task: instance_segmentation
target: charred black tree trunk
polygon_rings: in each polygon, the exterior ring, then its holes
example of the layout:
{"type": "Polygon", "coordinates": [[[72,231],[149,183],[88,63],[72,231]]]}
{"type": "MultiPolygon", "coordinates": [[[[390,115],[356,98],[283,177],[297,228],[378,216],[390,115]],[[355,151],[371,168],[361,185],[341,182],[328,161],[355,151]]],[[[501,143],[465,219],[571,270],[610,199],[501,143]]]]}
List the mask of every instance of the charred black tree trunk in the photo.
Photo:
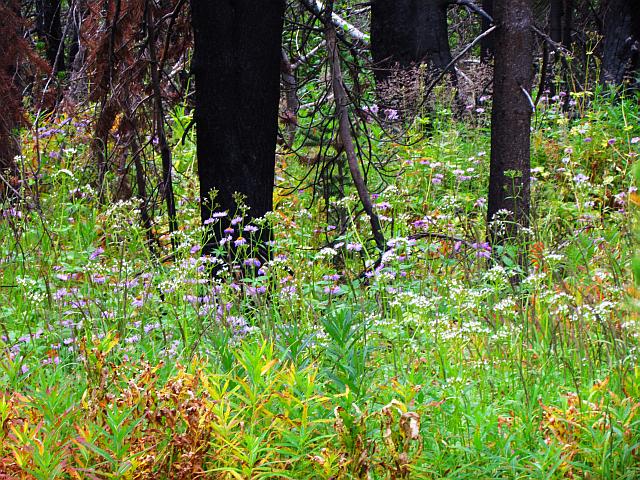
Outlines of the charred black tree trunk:
{"type": "Polygon", "coordinates": [[[562,45],[569,49],[572,47],[573,40],[572,38],[573,32],[574,4],[574,0],[564,0],[563,4],[562,33],[562,45]]]}
{"type": "MultiPolygon", "coordinates": [[[[17,166],[14,159],[20,152],[19,141],[15,134],[15,130],[19,127],[23,119],[22,112],[22,100],[21,89],[16,83],[16,73],[19,60],[20,49],[25,47],[19,43],[22,36],[22,25],[20,17],[20,3],[16,0],[11,0],[0,5],[0,174],[12,176],[17,174],[17,166]]],[[[14,186],[8,185],[4,181],[0,181],[0,200],[10,196],[14,186]]]]}
{"type": "Polygon", "coordinates": [[[505,244],[519,238],[523,227],[527,227],[529,223],[530,185],[530,131],[532,107],[530,94],[533,74],[533,17],[531,0],[495,0],[495,20],[497,25],[494,79],[494,95],[492,116],[490,177],[489,184],[488,211],[489,237],[493,245],[505,244]]]}
{"type": "MultiPolygon", "coordinates": [[[[540,90],[543,91],[548,88],[553,97],[556,92],[555,76],[557,72],[558,58],[558,52],[551,50],[546,42],[543,45],[543,66],[541,74],[541,79],[540,90]]],[[[562,44],[563,32],[564,0],[550,0],[549,23],[549,37],[558,44],[562,44]]]]}
{"type": "Polygon", "coordinates": [[[54,72],[65,70],[65,64],[64,51],[60,48],[63,38],[61,19],[61,0],[36,0],[37,12],[37,28],[39,36],[44,41],[46,57],[52,67],[54,72]],[[57,54],[60,50],[60,55],[57,54]]]}
{"type": "MultiPolygon", "coordinates": [[[[488,64],[494,56],[494,35],[488,35],[482,39],[480,44],[481,52],[481,59],[482,63],[488,64]]],[[[482,0],[482,9],[492,18],[494,14],[494,10],[493,6],[494,0],[482,0]]],[[[483,17],[482,20],[482,30],[485,31],[491,27],[491,22],[487,18],[483,17]]]]}
{"type": "Polygon", "coordinates": [[[451,0],[373,0],[371,11],[371,52],[376,68],[375,72],[378,83],[384,82],[395,68],[405,70],[425,62],[437,71],[442,71],[452,60],[449,41],[447,18],[447,9],[451,0]]]}
{"type": "MultiPolygon", "coordinates": [[[[571,87],[571,81],[570,66],[564,54],[555,48],[550,48],[548,43],[544,41],[543,48],[543,65],[539,88],[539,99],[541,93],[548,89],[551,96],[555,96],[559,86],[553,81],[558,78],[562,78],[563,86],[560,86],[560,90],[568,91],[571,87]]],[[[549,21],[549,36],[552,41],[568,50],[571,50],[572,45],[573,13],[573,0],[550,0],[549,21]]],[[[566,97],[563,105],[565,110],[569,108],[569,97],[566,97]]]]}
{"type": "Polygon", "coordinates": [[[626,75],[633,72],[637,72],[640,65],[640,16],[639,12],[640,6],[630,0],[609,0],[603,6],[603,12],[602,16],[604,40],[602,54],[602,82],[618,85],[621,84],[626,75]]]}
{"type": "MultiPolygon", "coordinates": [[[[249,217],[257,218],[272,210],[280,85],[281,40],[285,0],[192,0],[192,20],[195,44],[194,57],[194,69],[196,85],[195,112],[202,221],[207,221],[215,209],[228,212],[229,218],[235,214],[238,206],[233,195],[237,192],[244,195],[249,217]],[[212,204],[210,197],[215,190],[217,194],[212,204]]],[[[221,230],[228,225],[221,221],[215,228],[216,240],[220,240],[221,230]]],[[[205,244],[205,252],[215,247],[216,241],[205,244]]],[[[267,240],[269,232],[263,232],[259,240],[267,240]]],[[[259,238],[247,238],[251,243],[259,238]]]]}
{"type": "Polygon", "coordinates": [[[550,0],[550,6],[549,23],[550,29],[549,27],[550,38],[557,43],[562,43],[562,29],[563,7],[563,0],[550,0]]]}

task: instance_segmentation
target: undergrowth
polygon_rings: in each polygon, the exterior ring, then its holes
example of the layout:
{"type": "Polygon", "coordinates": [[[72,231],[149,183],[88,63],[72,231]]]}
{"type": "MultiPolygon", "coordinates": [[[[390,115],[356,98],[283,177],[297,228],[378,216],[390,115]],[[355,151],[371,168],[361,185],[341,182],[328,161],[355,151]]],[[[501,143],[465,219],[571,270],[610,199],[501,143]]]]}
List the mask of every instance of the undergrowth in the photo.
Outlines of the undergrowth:
{"type": "Polygon", "coordinates": [[[0,478],[212,478],[229,479],[288,478],[573,478],[632,479],[640,477],[640,390],[638,294],[631,273],[637,242],[638,180],[633,180],[633,165],[640,150],[638,102],[598,98],[578,120],[569,120],[553,99],[538,110],[533,137],[533,204],[529,245],[493,250],[484,242],[489,141],[486,112],[479,108],[466,123],[454,123],[446,113],[431,122],[428,138],[418,120],[407,145],[378,143],[375,153],[392,161],[398,173],[383,183],[375,200],[389,246],[379,263],[354,194],[336,194],[314,201],[309,187],[287,196],[288,180],[308,168],[283,151],[279,159],[281,184],[275,212],[262,221],[249,223],[244,212],[218,212],[235,218],[229,240],[211,256],[203,257],[192,139],[174,145],[180,230],[174,233],[175,252],[159,211],[154,232],[160,243],[153,254],[140,223],[140,203],[134,198],[101,205],[93,188],[84,119],[53,118],[45,131],[23,133],[23,199],[3,205],[0,226],[0,347],[0,478]],[[268,226],[274,230],[273,259],[263,264],[242,239],[242,233],[268,226]],[[530,269],[519,286],[513,283],[520,253],[528,254],[530,269]]]}

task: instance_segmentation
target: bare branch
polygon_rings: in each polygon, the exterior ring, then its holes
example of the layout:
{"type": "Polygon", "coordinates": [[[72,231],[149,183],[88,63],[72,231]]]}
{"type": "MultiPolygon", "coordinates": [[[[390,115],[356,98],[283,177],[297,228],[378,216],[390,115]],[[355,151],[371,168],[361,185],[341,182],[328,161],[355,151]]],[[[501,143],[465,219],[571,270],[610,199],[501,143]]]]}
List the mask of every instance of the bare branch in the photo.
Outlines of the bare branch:
{"type": "Polygon", "coordinates": [[[550,45],[556,52],[560,52],[564,55],[571,55],[571,52],[561,44],[552,40],[550,36],[546,34],[538,28],[536,26],[532,26],[532,30],[550,45]]]}
{"type": "Polygon", "coordinates": [[[496,30],[497,26],[494,25],[490,28],[478,36],[469,44],[445,67],[431,84],[427,90],[426,89],[425,98],[428,97],[435,87],[442,79],[453,66],[471,49],[481,40],[492,33],[496,30]]]}
{"type": "Polygon", "coordinates": [[[483,9],[479,6],[475,4],[472,0],[455,0],[453,3],[457,5],[464,6],[468,8],[473,12],[482,17],[486,19],[491,23],[494,22],[493,18],[483,9]]]}

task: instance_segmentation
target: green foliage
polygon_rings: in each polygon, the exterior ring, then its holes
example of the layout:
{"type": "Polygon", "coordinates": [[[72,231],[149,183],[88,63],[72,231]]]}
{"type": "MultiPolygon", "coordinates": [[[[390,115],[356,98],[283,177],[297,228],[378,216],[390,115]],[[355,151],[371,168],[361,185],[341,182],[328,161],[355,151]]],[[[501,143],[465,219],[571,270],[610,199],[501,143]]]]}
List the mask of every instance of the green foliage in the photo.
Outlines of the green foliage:
{"type": "MultiPolygon", "coordinates": [[[[248,247],[224,245],[213,258],[203,258],[191,133],[180,143],[190,119],[184,110],[174,111],[173,149],[177,167],[176,194],[182,199],[173,254],[161,211],[153,219],[160,242],[158,256],[150,254],[136,199],[100,205],[83,166],[88,161],[82,129],[53,118],[51,127],[60,131],[42,142],[40,177],[25,176],[26,198],[3,208],[0,223],[0,347],[0,472],[16,478],[289,478],[293,479],[366,478],[638,478],[640,438],[638,344],[638,193],[638,118],[638,105],[625,99],[615,102],[598,92],[582,118],[570,121],[553,101],[541,105],[533,138],[533,199],[530,244],[499,253],[514,262],[494,266],[484,240],[488,167],[486,113],[476,113],[463,124],[442,113],[428,120],[438,125],[426,139],[420,118],[403,146],[376,141],[374,155],[392,160],[399,172],[374,200],[390,244],[379,265],[353,193],[334,190],[326,201],[313,203],[310,188],[289,196],[277,191],[278,210],[261,223],[236,222],[233,242],[248,228],[273,226],[273,260],[262,264],[248,247]],[[527,251],[531,268],[517,287],[509,280],[519,272],[516,259],[527,251]],[[343,218],[342,225],[329,225],[326,218],[343,218]]],[[[307,168],[283,152],[278,174],[298,176],[307,168]]],[[[24,133],[24,159],[34,163],[36,144],[24,133]]],[[[372,185],[384,183],[371,171],[372,185]]]]}

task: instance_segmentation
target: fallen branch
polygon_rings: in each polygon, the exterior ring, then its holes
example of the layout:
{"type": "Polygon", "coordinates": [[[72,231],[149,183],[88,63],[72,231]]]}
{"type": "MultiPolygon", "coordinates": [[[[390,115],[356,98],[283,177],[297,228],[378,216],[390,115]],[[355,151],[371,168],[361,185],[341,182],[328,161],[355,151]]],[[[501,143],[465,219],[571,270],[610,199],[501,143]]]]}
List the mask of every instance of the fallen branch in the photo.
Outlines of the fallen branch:
{"type": "Polygon", "coordinates": [[[302,57],[299,58],[294,62],[291,65],[292,70],[296,70],[302,65],[308,62],[310,58],[318,52],[322,48],[326,45],[326,41],[324,40],[302,57]]]}
{"type": "MultiPolygon", "coordinates": [[[[370,44],[370,39],[369,35],[363,32],[353,25],[340,17],[336,13],[332,12],[331,15],[331,21],[334,27],[347,34],[354,39],[367,46],[370,44]]],[[[304,6],[306,7],[319,18],[323,18],[325,8],[323,4],[320,0],[301,0],[304,6]]]]}

